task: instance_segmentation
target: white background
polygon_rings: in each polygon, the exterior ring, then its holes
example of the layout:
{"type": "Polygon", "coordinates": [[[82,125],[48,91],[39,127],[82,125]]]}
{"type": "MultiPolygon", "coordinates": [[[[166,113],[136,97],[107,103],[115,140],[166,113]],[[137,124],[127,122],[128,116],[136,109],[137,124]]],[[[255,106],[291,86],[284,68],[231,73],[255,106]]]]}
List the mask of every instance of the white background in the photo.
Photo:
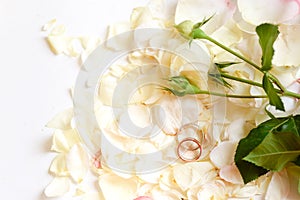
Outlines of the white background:
{"type": "Polygon", "coordinates": [[[41,31],[42,26],[51,19],[56,18],[59,24],[65,24],[69,35],[97,35],[102,36],[110,23],[129,20],[131,10],[137,6],[145,5],[148,0],[26,0],[22,1],[12,0],[0,0],[0,65],[1,69],[0,78],[0,117],[1,121],[0,126],[0,198],[10,200],[41,200],[46,199],[43,194],[43,190],[52,178],[48,173],[48,168],[54,156],[49,150],[51,143],[52,130],[45,128],[45,124],[57,113],[73,105],[68,94],[68,89],[74,85],[79,66],[77,60],[62,55],[56,56],[50,51],[45,40],[46,33],[41,31]]]}

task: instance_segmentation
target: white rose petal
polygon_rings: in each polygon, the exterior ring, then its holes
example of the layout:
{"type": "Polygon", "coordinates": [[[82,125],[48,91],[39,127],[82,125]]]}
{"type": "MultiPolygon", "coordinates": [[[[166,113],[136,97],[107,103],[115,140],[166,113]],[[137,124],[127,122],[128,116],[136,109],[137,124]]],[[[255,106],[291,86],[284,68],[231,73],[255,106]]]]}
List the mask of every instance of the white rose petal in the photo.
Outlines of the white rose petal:
{"type": "Polygon", "coordinates": [[[228,182],[235,184],[243,184],[243,180],[241,176],[237,167],[233,164],[231,165],[227,165],[221,168],[219,173],[221,178],[228,182]]]}
{"type": "Polygon", "coordinates": [[[274,49],[275,51],[273,61],[274,64],[280,66],[286,66],[284,65],[293,66],[299,66],[300,64],[300,58],[298,52],[299,54],[300,48],[300,40],[299,36],[300,32],[300,25],[281,25],[279,29],[280,33],[280,34],[274,44],[274,49]]]}
{"type": "Polygon", "coordinates": [[[230,123],[226,130],[226,135],[228,135],[230,141],[237,142],[241,139],[245,137],[247,133],[245,131],[245,119],[241,118],[235,120],[230,123]]]}
{"type": "Polygon", "coordinates": [[[51,182],[46,188],[44,192],[47,197],[58,197],[63,195],[67,193],[70,189],[70,182],[69,178],[63,177],[55,177],[51,182]]]}
{"type": "Polygon", "coordinates": [[[234,155],[237,145],[235,142],[225,141],[226,142],[221,142],[218,146],[214,148],[210,154],[210,158],[213,163],[216,167],[221,168],[227,165],[229,165],[233,163],[234,159],[234,155]]]}
{"type": "Polygon", "coordinates": [[[73,109],[71,108],[69,108],[55,115],[54,118],[49,121],[46,126],[50,128],[53,128],[63,130],[68,130],[72,128],[71,125],[71,121],[73,117],[73,109]]]}
{"type": "Polygon", "coordinates": [[[259,188],[255,185],[252,185],[248,184],[246,185],[245,185],[236,191],[235,190],[234,196],[239,198],[235,198],[233,199],[246,198],[251,198],[255,197],[256,194],[259,194],[258,189],[259,188]]]}
{"type": "Polygon", "coordinates": [[[297,2],[293,1],[273,0],[263,0],[265,1],[257,0],[253,0],[249,1],[245,0],[237,0],[237,4],[240,12],[241,12],[243,19],[248,22],[255,25],[259,25],[263,23],[269,23],[278,24],[291,19],[297,15],[299,11],[299,8],[297,2]]]}
{"type": "Polygon", "coordinates": [[[154,187],[151,192],[151,196],[153,200],[162,200],[160,199],[167,200],[181,200],[183,196],[182,194],[175,190],[176,191],[172,190],[166,190],[168,191],[162,190],[158,187],[154,187]]]}
{"type": "Polygon", "coordinates": [[[54,27],[53,28],[50,34],[52,36],[56,36],[63,35],[66,31],[66,27],[63,25],[58,25],[54,27]]]}
{"type": "Polygon", "coordinates": [[[143,128],[149,125],[150,125],[150,110],[147,106],[143,105],[130,105],[132,106],[128,106],[128,113],[131,121],[137,126],[141,128],[143,128]]]}
{"type": "Polygon", "coordinates": [[[53,19],[51,20],[45,24],[42,28],[43,31],[48,31],[54,27],[57,21],[56,19],[53,19]]]}
{"type": "Polygon", "coordinates": [[[99,185],[103,194],[105,200],[115,200],[122,199],[131,200],[135,198],[136,197],[137,187],[137,181],[133,179],[124,179],[120,177],[113,174],[105,174],[99,177],[99,185]]]}
{"type": "Polygon", "coordinates": [[[207,183],[198,187],[195,187],[189,190],[188,193],[188,199],[195,200],[199,200],[199,199],[203,200],[220,199],[224,199],[225,196],[229,196],[229,194],[226,194],[226,186],[224,182],[220,180],[215,180],[211,182],[209,182],[207,183]]]}
{"type": "Polygon", "coordinates": [[[300,196],[297,190],[300,176],[299,177],[300,171],[300,170],[298,166],[290,166],[286,168],[279,172],[275,172],[272,177],[271,181],[268,187],[266,194],[266,199],[274,200],[289,199],[299,199],[300,197],[300,196]]]}
{"type": "Polygon", "coordinates": [[[177,133],[180,128],[181,124],[181,112],[177,112],[181,110],[180,108],[180,104],[176,96],[169,96],[165,95],[157,102],[157,106],[152,108],[152,122],[158,125],[159,128],[163,130],[166,134],[171,135],[173,135],[177,133]]]}
{"type": "Polygon", "coordinates": [[[205,174],[214,169],[214,166],[209,162],[190,162],[192,163],[181,164],[174,166],[173,171],[174,177],[176,182],[183,191],[185,191],[201,180],[205,174]]]}
{"type": "Polygon", "coordinates": [[[67,167],[70,174],[74,181],[78,183],[82,182],[83,178],[85,177],[89,167],[88,157],[87,153],[82,146],[83,145],[77,144],[75,144],[70,150],[68,154],[66,156],[67,167]]]}
{"type": "Polygon", "coordinates": [[[228,19],[232,16],[235,8],[229,1],[219,0],[179,0],[177,6],[175,17],[175,23],[178,24],[186,20],[190,20],[196,23],[203,21],[204,18],[208,19],[209,17],[214,16],[204,27],[206,33],[211,33],[222,26],[222,25],[226,23],[228,19]]]}
{"type": "Polygon", "coordinates": [[[83,195],[81,200],[107,200],[105,199],[104,199],[103,195],[101,193],[97,193],[96,192],[92,193],[88,193],[83,195]]]}
{"type": "Polygon", "coordinates": [[[288,179],[288,175],[286,169],[285,169],[280,172],[277,172],[273,174],[272,178],[266,193],[266,197],[265,198],[269,200],[279,200],[286,199],[290,189],[290,185],[288,179]]]}
{"type": "Polygon", "coordinates": [[[50,166],[49,170],[50,172],[55,174],[57,176],[65,176],[69,175],[69,172],[66,166],[66,158],[64,153],[60,153],[62,154],[58,154],[53,160],[50,166]]]}
{"type": "Polygon", "coordinates": [[[67,153],[71,147],[75,144],[80,142],[81,141],[77,131],[74,129],[69,129],[71,130],[63,131],[56,130],[53,136],[51,149],[52,151],[61,152],[67,153]]]}

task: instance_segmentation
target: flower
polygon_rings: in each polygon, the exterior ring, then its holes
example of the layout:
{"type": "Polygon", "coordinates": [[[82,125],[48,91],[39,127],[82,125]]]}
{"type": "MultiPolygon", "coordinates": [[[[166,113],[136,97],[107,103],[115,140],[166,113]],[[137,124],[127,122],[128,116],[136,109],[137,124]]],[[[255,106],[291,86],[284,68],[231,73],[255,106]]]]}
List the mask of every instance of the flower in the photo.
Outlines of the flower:
{"type": "MultiPolygon", "coordinates": [[[[268,117],[262,111],[267,102],[263,100],[239,100],[231,98],[227,101],[216,99],[212,103],[207,96],[186,96],[178,98],[166,91],[157,89],[153,84],[135,90],[128,100],[127,110],[116,114],[112,108],[125,105],[122,97],[114,101],[114,91],[120,81],[130,72],[135,72],[134,76],[128,76],[121,88],[120,97],[132,92],[128,89],[133,85],[138,87],[140,82],[136,77],[143,75],[156,74],[156,81],[162,84],[162,79],[172,76],[171,84],[179,95],[194,94],[197,88],[208,88],[207,79],[202,77],[180,56],[160,50],[147,49],[133,52],[126,57],[126,62],[114,63],[102,78],[98,93],[105,94],[97,96],[95,104],[95,114],[100,126],[108,140],[120,149],[137,155],[159,151],[176,139],[195,133],[188,133],[176,137],[184,124],[197,121],[201,122],[199,126],[204,133],[203,142],[208,141],[198,162],[185,162],[177,160],[176,154],[159,154],[157,159],[167,163],[166,168],[149,174],[134,174],[135,169],[148,164],[147,162],[139,163],[137,157],[105,151],[90,158],[76,130],[76,124],[72,123],[74,115],[72,108],[65,110],[54,117],[46,126],[55,129],[52,142],[51,150],[57,153],[49,169],[54,178],[44,191],[47,197],[61,196],[77,191],[71,195],[80,196],[84,199],[117,199],[134,200],[187,199],[191,200],[202,199],[222,199],[226,198],[239,199],[300,199],[295,186],[299,181],[299,167],[292,165],[280,172],[273,172],[245,185],[234,162],[234,155],[239,140],[246,136],[251,128],[268,117]],[[129,115],[136,126],[144,128],[154,121],[161,131],[156,136],[144,141],[135,140],[124,132],[129,115]],[[121,165],[125,163],[132,168],[132,173],[126,174],[110,168],[101,160],[112,161],[121,165]],[[98,189],[87,187],[86,181],[92,176],[91,180],[98,179],[98,189]],[[144,71],[135,70],[142,65],[153,66],[144,71]],[[224,103],[227,107],[226,114],[219,112],[224,103]],[[164,65],[166,69],[155,69],[159,65],[164,65]],[[212,114],[217,114],[214,119],[212,114]],[[210,124],[213,119],[215,124],[210,124]]],[[[255,31],[255,26],[266,22],[279,24],[280,35],[274,46],[275,50],[272,73],[276,74],[286,87],[299,93],[300,64],[299,53],[300,39],[299,16],[300,0],[277,0],[253,1],[239,0],[235,1],[221,0],[181,0],[175,1],[153,0],[146,6],[133,9],[129,22],[119,23],[110,26],[108,33],[109,38],[126,31],[149,27],[154,28],[165,28],[174,30],[174,25],[183,36],[190,38],[196,24],[213,16],[200,30],[257,63],[261,62],[261,51],[255,31]]],[[[99,42],[98,38],[66,36],[64,26],[55,26],[56,20],[52,20],[43,29],[52,30],[47,39],[51,49],[57,54],[63,53],[72,57],[80,55],[85,58],[99,42]]],[[[238,62],[239,60],[206,41],[197,43],[203,50],[202,59],[204,63],[201,73],[207,73],[211,63],[221,61],[238,62]]],[[[256,81],[261,80],[261,75],[242,62],[225,68],[227,74],[256,81]]],[[[255,94],[263,94],[263,90],[258,89],[254,86],[242,85],[234,81],[230,81],[231,89],[228,93],[255,94]]],[[[300,111],[299,103],[291,98],[282,98],[289,114],[300,111]]],[[[168,35],[160,35],[152,37],[149,44],[154,44],[174,39],[168,35]]],[[[107,43],[108,47],[116,50],[130,42],[130,39],[107,43]]],[[[271,107],[266,108],[277,116],[281,115],[271,107]]],[[[186,53],[193,54],[193,43],[186,53]]],[[[94,143],[101,143],[95,139],[94,143]]]]}

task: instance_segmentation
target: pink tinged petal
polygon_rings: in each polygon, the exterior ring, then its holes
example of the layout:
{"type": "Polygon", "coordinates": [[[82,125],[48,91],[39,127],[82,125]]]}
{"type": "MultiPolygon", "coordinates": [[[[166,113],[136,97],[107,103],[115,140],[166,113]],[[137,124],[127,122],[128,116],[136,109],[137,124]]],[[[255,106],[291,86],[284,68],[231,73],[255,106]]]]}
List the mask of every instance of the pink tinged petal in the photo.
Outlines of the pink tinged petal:
{"type": "Polygon", "coordinates": [[[237,145],[235,142],[231,142],[227,141],[225,142],[221,142],[218,146],[214,148],[210,154],[210,158],[212,162],[216,167],[221,168],[227,165],[229,165],[233,163],[234,159],[234,155],[237,145]]]}
{"type": "Polygon", "coordinates": [[[147,196],[141,196],[134,199],[135,200],[153,200],[153,199],[147,196]]]}
{"type": "Polygon", "coordinates": [[[293,18],[297,15],[299,11],[299,7],[298,3],[294,1],[272,0],[253,0],[249,1],[245,0],[238,0],[237,2],[238,8],[242,15],[243,19],[249,23],[254,25],[258,25],[264,23],[270,23],[277,24],[289,20],[293,18]]]}
{"type": "Polygon", "coordinates": [[[243,184],[243,180],[236,165],[232,164],[233,165],[227,165],[221,168],[220,172],[219,173],[220,177],[226,181],[235,184],[243,184]]]}

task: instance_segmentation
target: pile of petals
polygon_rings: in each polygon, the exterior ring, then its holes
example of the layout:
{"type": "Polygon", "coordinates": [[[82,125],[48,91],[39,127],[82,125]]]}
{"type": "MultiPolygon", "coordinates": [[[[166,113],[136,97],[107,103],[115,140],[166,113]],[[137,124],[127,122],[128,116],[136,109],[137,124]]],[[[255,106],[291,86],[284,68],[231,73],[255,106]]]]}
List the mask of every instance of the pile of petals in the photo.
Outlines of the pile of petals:
{"type": "MultiPolygon", "coordinates": [[[[264,109],[266,104],[265,100],[249,99],[226,99],[227,111],[223,125],[213,127],[218,130],[212,137],[210,143],[211,147],[200,160],[192,162],[184,162],[179,160],[166,168],[155,173],[142,175],[128,174],[122,174],[101,165],[99,155],[91,156],[81,140],[73,120],[73,110],[72,107],[58,114],[46,125],[54,130],[51,151],[57,153],[50,166],[49,173],[53,175],[53,179],[46,188],[44,193],[48,197],[73,197],[74,199],[95,200],[166,200],[247,199],[300,199],[297,186],[299,181],[295,175],[300,173],[299,168],[289,166],[280,172],[271,172],[247,184],[243,183],[242,177],[234,163],[234,154],[239,140],[245,137],[254,126],[267,119],[264,109]]],[[[254,0],[250,1],[244,0],[151,0],[147,6],[133,9],[129,22],[118,23],[110,26],[108,30],[108,38],[123,32],[140,28],[160,28],[173,29],[174,25],[186,20],[190,20],[196,23],[213,16],[211,20],[202,27],[208,35],[258,63],[260,62],[261,54],[257,35],[255,33],[255,27],[260,24],[267,23],[279,24],[280,35],[274,46],[275,52],[273,61],[274,65],[272,71],[286,87],[295,92],[300,92],[299,80],[300,76],[300,58],[298,54],[300,50],[300,0],[254,0]]],[[[53,52],[57,54],[64,54],[71,57],[80,57],[83,61],[87,56],[100,42],[100,38],[90,37],[73,37],[65,35],[65,27],[54,25],[57,21],[53,20],[44,27],[45,31],[53,30],[48,35],[47,40],[53,52]]],[[[147,124],[149,120],[147,114],[147,105],[151,106],[157,102],[169,108],[169,125],[165,127],[164,133],[175,131],[178,127],[175,110],[176,104],[171,94],[162,91],[153,93],[145,89],[144,96],[136,97],[143,100],[143,104],[132,107],[133,116],[138,113],[137,121],[142,124],[147,124]]],[[[149,61],[176,67],[181,62],[178,58],[156,52],[138,52],[130,55],[128,67],[149,61]]],[[[254,80],[261,80],[260,75],[245,64],[241,63],[228,68],[229,74],[254,80]]],[[[236,58],[209,43],[203,42],[214,62],[224,61],[237,62],[236,58]]],[[[211,118],[210,113],[211,106],[207,101],[207,97],[200,97],[196,99],[200,115],[190,117],[209,122],[211,118]]],[[[228,92],[243,94],[263,94],[263,91],[248,85],[239,85],[232,81],[233,88],[228,92]]],[[[288,114],[300,113],[299,102],[287,97],[284,101],[288,114]]],[[[113,131],[117,129],[114,121],[105,120],[105,106],[101,105],[98,121],[106,121],[104,126],[113,131]]],[[[166,135],[158,140],[146,145],[146,147],[158,149],[172,139],[172,135],[166,135]]],[[[120,76],[130,70],[116,66],[113,70],[120,76]]],[[[186,113],[193,113],[193,109],[188,106],[189,101],[195,101],[186,97],[186,113]]],[[[108,82],[103,89],[109,95],[111,79],[107,76],[108,82]]],[[[115,140],[123,141],[123,148],[127,148],[121,137],[115,140]]],[[[189,70],[180,69],[178,73],[185,73],[189,70]]],[[[106,102],[108,97],[103,97],[99,100],[106,102]]],[[[279,116],[283,114],[279,112],[271,111],[279,116]]],[[[206,128],[205,122],[201,127],[206,128]]],[[[130,148],[134,147],[131,142],[130,148]]]]}

